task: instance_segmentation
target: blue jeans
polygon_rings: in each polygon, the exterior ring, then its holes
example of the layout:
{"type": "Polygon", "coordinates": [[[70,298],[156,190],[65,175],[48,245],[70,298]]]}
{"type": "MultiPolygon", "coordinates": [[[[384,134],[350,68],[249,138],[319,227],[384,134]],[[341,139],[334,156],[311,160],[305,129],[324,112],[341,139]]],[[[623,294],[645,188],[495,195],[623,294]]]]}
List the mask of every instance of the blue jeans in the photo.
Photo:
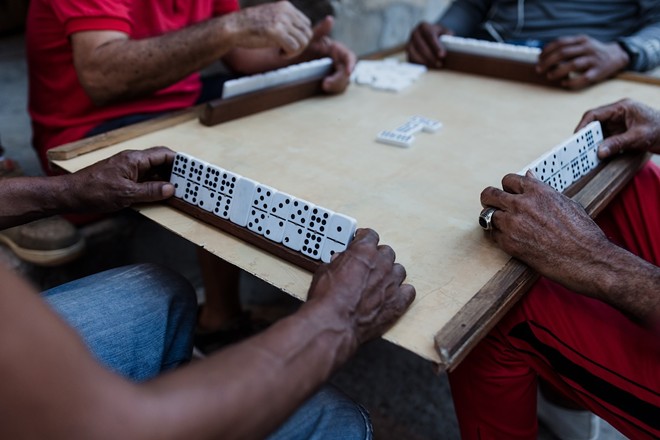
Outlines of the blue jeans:
{"type": "MultiPolygon", "coordinates": [[[[154,378],[160,373],[188,362],[192,354],[193,336],[196,319],[196,297],[190,284],[181,276],[158,265],[144,264],[113,269],[62,285],[44,292],[45,299],[58,314],[76,329],[94,356],[109,369],[134,381],[140,382],[154,378]]],[[[274,440],[371,439],[371,427],[367,413],[347,397],[330,387],[326,387],[313,396],[290,417],[269,439],[274,440]]]]}

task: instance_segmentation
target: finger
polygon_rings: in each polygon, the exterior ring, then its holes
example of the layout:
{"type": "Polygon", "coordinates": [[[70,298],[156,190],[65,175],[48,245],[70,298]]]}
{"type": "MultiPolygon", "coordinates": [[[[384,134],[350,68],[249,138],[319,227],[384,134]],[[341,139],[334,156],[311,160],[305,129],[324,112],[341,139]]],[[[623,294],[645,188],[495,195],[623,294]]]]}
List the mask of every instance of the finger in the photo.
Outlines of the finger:
{"type": "Polygon", "coordinates": [[[602,141],[598,148],[598,158],[604,159],[624,151],[624,149],[637,146],[638,136],[634,131],[630,130],[623,133],[611,136],[602,141]]]}
{"type": "Polygon", "coordinates": [[[511,173],[506,175],[502,180],[502,189],[508,193],[515,194],[520,194],[524,193],[527,177],[516,174],[511,173]]]}
{"type": "Polygon", "coordinates": [[[597,69],[590,69],[585,72],[578,74],[568,75],[567,79],[562,80],[559,84],[563,87],[570,90],[580,90],[586,88],[595,82],[599,74],[597,69]]]}
{"type": "Polygon", "coordinates": [[[290,40],[292,51],[288,52],[285,50],[286,53],[291,54],[298,54],[304,50],[308,45],[310,41],[309,36],[299,29],[295,27],[293,27],[288,30],[287,38],[290,40]]]}
{"type": "Polygon", "coordinates": [[[430,67],[441,67],[442,63],[441,59],[433,52],[432,48],[427,45],[426,39],[423,35],[422,31],[413,34],[411,43],[414,49],[417,54],[419,59],[419,63],[426,65],[430,67]]]}
{"type": "Polygon", "coordinates": [[[312,34],[311,39],[314,40],[320,39],[327,36],[328,37],[330,36],[332,29],[334,25],[334,18],[331,16],[326,16],[314,26],[312,34]]]}
{"type": "Polygon", "coordinates": [[[158,170],[170,166],[174,159],[175,152],[165,147],[153,147],[145,150],[128,151],[124,152],[124,156],[131,166],[131,169],[134,165],[137,172],[137,176],[132,176],[133,179],[139,180],[149,174],[158,174],[158,170]]]}
{"type": "Polygon", "coordinates": [[[356,245],[362,243],[373,243],[374,246],[378,244],[379,238],[378,234],[372,229],[368,228],[359,228],[356,232],[355,236],[350,245],[356,245]]]}
{"type": "Polygon", "coordinates": [[[579,79],[579,77],[583,76],[587,71],[593,67],[594,63],[593,57],[587,56],[580,56],[573,59],[560,62],[552,69],[546,73],[546,77],[551,81],[579,79]]]}
{"type": "MultiPolygon", "coordinates": [[[[568,67],[575,69],[570,63],[572,61],[576,58],[586,55],[587,51],[585,45],[558,45],[554,50],[544,49],[539,58],[539,61],[537,65],[537,72],[542,74],[546,73],[550,74],[564,65],[568,64],[568,67]]],[[[560,73],[565,75],[568,72],[562,72],[560,68],[560,73]]]]}
{"type": "Polygon", "coordinates": [[[350,82],[350,75],[347,75],[343,69],[342,70],[338,70],[333,73],[325,78],[322,83],[322,87],[323,91],[329,94],[337,94],[341,93],[346,90],[350,82]]]}
{"type": "Polygon", "coordinates": [[[385,258],[385,262],[386,261],[391,265],[393,264],[396,258],[396,255],[394,251],[390,246],[386,245],[378,245],[377,249],[380,255],[385,258]]]}
{"type": "Polygon", "coordinates": [[[578,131],[590,123],[597,120],[605,123],[615,121],[621,121],[625,119],[625,109],[623,105],[625,100],[621,100],[615,103],[602,106],[586,111],[575,130],[576,132],[578,131]]]}
{"type": "Polygon", "coordinates": [[[445,51],[444,47],[440,44],[439,39],[439,35],[440,33],[435,26],[429,25],[425,25],[422,29],[422,37],[424,41],[426,46],[436,59],[441,60],[445,55],[445,51]]]}
{"type": "Polygon", "coordinates": [[[136,187],[130,204],[161,201],[174,195],[174,186],[168,182],[160,182],[150,181],[136,184],[136,187]]]}
{"type": "Polygon", "coordinates": [[[403,297],[405,306],[406,311],[413,303],[416,296],[416,290],[414,286],[410,284],[402,284],[400,287],[401,296],[403,297]]]}
{"type": "Polygon", "coordinates": [[[506,210],[510,206],[513,195],[505,192],[500,189],[493,187],[488,187],[482,191],[480,198],[482,206],[487,207],[492,207],[498,209],[506,210]]]}

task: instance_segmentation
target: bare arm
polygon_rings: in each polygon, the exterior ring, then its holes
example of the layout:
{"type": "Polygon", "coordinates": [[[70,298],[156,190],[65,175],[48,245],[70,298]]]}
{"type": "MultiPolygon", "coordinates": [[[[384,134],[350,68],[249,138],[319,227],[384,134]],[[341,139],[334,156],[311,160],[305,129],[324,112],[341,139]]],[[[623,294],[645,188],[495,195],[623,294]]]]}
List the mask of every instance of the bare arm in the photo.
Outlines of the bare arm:
{"type": "Polygon", "coordinates": [[[228,14],[161,36],[138,40],[130,39],[126,33],[112,31],[93,31],[76,33],[71,37],[75,67],[82,85],[95,103],[99,105],[149,94],[173,84],[227,54],[234,48],[270,48],[276,52],[282,52],[287,57],[294,57],[304,50],[312,35],[309,19],[287,1],[280,2],[244,9],[234,13],[228,14]]]}
{"type": "Polygon", "coordinates": [[[166,181],[174,155],[172,151],[164,147],[156,147],[142,151],[126,151],[73,174],[53,177],[24,177],[1,179],[0,184],[0,228],[6,228],[51,215],[72,212],[104,212],[115,211],[140,202],[151,202],[166,199],[174,194],[174,187],[166,181]]]}
{"type": "MultiPolygon", "coordinates": [[[[493,217],[495,228],[492,237],[506,252],[520,259],[544,275],[577,292],[594,297],[606,302],[637,320],[648,324],[660,330],[660,269],[610,242],[599,228],[587,215],[582,207],[531,176],[506,175],[502,182],[502,190],[490,187],[481,192],[482,205],[498,208],[493,217]]],[[[600,121],[606,138],[599,146],[599,158],[606,158],[625,150],[660,152],[660,112],[643,104],[627,99],[586,111],[577,127],[576,131],[593,121],[600,121]]]]}
{"type": "Polygon", "coordinates": [[[1,277],[11,281],[0,286],[0,343],[3,348],[0,372],[13,379],[0,382],[0,393],[7,417],[0,428],[2,438],[34,437],[39,438],[167,438],[171,439],[208,438],[262,438],[274,429],[351,355],[360,343],[383,333],[406,309],[414,297],[413,286],[400,284],[406,276],[403,267],[394,263],[394,252],[387,246],[377,246],[378,238],[374,231],[360,230],[350,248],[316,273],[309,291],[309,301],[295,314],[279,322],[261,334],[202,361],[182,368],[142,385],[130,384],[105,371],[92,360],[75,334],[45,307],[16,276],[0,268],[1,277]]]}
{"type": "Polygon", "coordinates": [[[511,174],[504,177],[502,190],[492,187],[487,188],[482,192],[481,199],[483,205],[497,208],[492,220],[495,227],[491,237],[504,251],[526,263],[543,275],[578,293],[594,297],[606,302],[640,322],[655,326],[660,314],[660,269],[610,242],[581,206],[530,175],[524,176],[511,174]]]}

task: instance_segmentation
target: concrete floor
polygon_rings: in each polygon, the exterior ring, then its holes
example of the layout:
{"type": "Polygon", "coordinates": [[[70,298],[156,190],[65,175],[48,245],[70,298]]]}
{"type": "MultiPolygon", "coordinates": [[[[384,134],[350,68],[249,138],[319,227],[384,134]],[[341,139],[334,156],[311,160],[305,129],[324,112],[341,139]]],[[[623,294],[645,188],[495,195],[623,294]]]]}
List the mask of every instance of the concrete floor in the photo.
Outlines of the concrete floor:
{"type": "MultiPolygon", "coordinates": [[[[331,381],[369,409],[373,420],[376,440],[407,439],[412,440],[459,439],[457,425],[445,374],[435,372],[432,364],[403,349],[380,339],[363,347],[352,360],[333,377],[331,381]]],[[[196,264],[195,249],[191,244],[131,212],[126,212],[97,224],[85,227],[83,231],[88,241],[88,256],[82,260],[56,269],[37,268],[20,262],[9,252],[0,247],[0,262],[9,263],[44,289],[99,270],[133,262],[158,262],[172,267],[184,274],[200,291],[202,283],[196,264]]],[[[7,151],[7,155],[19,161],[28,175],[40,175],[41,171],[30,143],[29,119],[26,110],[27,84],[22,35],[0,38],[0,138],[7,151]]],[[[295,309],[296,301],[257,280],[246,275],[243,279],[245,305],[258,310],[265,308],[295,309]]],[[[623,438],[606,424],[600,438],[607,440],[623,438]]],[[[551,435],[543,431],[538,436],[542,439],[552,439],[551,435]]]]}

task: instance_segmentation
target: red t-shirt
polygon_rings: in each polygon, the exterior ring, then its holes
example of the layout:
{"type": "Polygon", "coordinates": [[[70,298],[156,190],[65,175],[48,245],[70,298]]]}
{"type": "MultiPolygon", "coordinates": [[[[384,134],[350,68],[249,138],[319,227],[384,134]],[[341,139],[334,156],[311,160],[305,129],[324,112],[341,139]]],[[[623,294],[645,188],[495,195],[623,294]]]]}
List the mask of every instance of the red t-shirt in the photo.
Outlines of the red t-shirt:
{"type": "Polygon", "coordinates": [[[31,0],[27,21],[26,44],[29,73],[29,109],[33,126],[33,143],[45,164],[45,151],[56,146],[83,138],[87,132],[101,123],[119,117],[134,114],[166,111],[183,108],[193,105],[200,94],[201,86],[199,74],[195,73],[176,83],[149,96],[135,100],[99,107],[94,105],[80,84],[74,67],[72,51],[69,36],[77,32],[95,30],[109,30],[127,33],[133,39],[147,38],[178,30],[213,17],[238,10],[238,0],[31,0]]]}

